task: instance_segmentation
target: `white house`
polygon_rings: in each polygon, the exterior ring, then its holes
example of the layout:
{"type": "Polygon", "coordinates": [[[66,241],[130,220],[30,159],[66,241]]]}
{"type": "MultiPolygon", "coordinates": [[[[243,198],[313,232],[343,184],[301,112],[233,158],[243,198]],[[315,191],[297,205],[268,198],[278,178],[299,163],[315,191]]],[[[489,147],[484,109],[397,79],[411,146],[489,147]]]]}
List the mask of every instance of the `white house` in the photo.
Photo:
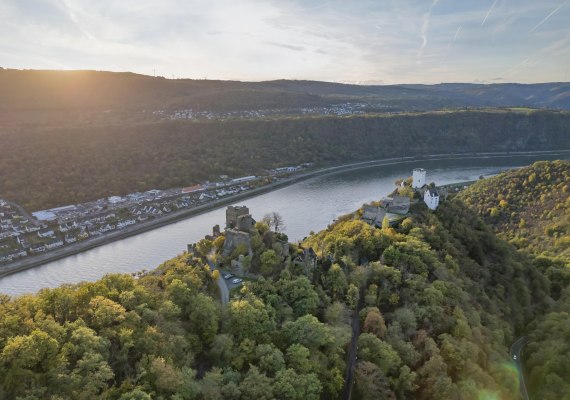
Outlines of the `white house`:
{"type": "Polygon", "coordinates": [[[49,229],[45,229],[37,232],[38,236],[42,238],[53,237],[55,236],[55,234],[53,230],[49,229]]]}
{"type": "Polygon", "coordinates": [[[439,204],[440,197],[439,192],[435,189],[427,189],[424,194],[424,201],[428,207],[432,210],[436,210],[439,204]]]}
{"type": "Polygon", "coordinates": [[[111,204],[117,204],[124,201],[124,199],[120,196],[112,196],[108,198],[108,202],[111,204]]]}
{"type": "Polygon", "coordinates": [[[420,188],[424,186],[426,182],[426,170],[422,168],[415,168],[417,169],[413,169],[413,180],[412,187],[415,188],[420,188]]]}

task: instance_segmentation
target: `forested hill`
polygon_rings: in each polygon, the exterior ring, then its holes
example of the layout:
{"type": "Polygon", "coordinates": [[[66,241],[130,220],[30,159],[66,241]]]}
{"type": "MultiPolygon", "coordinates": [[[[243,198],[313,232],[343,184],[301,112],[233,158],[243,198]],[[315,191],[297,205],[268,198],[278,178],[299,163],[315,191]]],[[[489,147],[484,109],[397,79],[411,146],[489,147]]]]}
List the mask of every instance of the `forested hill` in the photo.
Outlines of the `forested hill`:
{"type": "Polygon", "coordinates": [[[473,152],[570,149],[570,113],[555,111],[532,111],[488,110],[484,111],[449,111],[387,115],[289,117],[285,118],[194,122],[190,121],[128,122],[119,125],[109,124],[74,123],[68,126],[36,124],[0,129],[0,171],[0,194],[32,211],[143,190],[181,187],[218,178],[222,173],[234,177],[263,173],[265,169],[311,162],[318,166],[373,159],[455,152],[473,152]]]}
{"type": "Polygon", "coordinates": [[[532,399],[554,400],[569,399],[570,385],[568,378],[570,371],[570,279],[570,161],[555,161],[553,162],[538,162],[528,167],[505,172],[495,177],[482,180],[473,185],[459,195],[461,199],[486,220],[501,237],[507,239],[523,252],[534,256],[533,263],[550,281],[550,292],[553,299],[558,300],[552,306],[547,314],[534,321],[527,330],[528,342],[523,353],[523,359],[527,378],[527,384],[532,399]]]}
{"type": "Polygon", "coordinates": [[[218,274],[208,271],[205,255],[226,265],[248,250],[238,246],[229,257],[221,254],[225,238],[199,242],[193,255],[185,254],[136,279],[123,275],[110,275],[97,282],[43,290],[38,294],[16,298],[0,297],[0,398],[21,399],[97,398],[116,399],[280,399],[293,400],[338,399],[342,392],[351,333],[350,316],[357,311],[361,322],[353,399],[436,399],[517,398],[518,383],[509,361],[508,348],[528,322],[544,312],[549,291],[548,281],[508,244],[496,238],[489,228],[458,200],[448,200],[434,214],[420,204],[412,209],[412,215],[397,228],[374,228],[360,221],[357,213],[342,218],[327,230],[307,238],[303,245],[313,247],[318,257],[316,264],[296,258],[303,251],[295,244],[283,245],[284,236],[270,231],[263,221],[256,224],[251,237],[252,252],[241,259],[244,269],[261,277],[244,285],[226,307],[218,304],[215,280],[218,274]]]}
{"type": "Polygon", "coordinates": [[[538,255],[563,259],[570,268],[570,161],[541,161],[520,169],[507,171],[494,177],[479,181],[460,194],[460,198],[475,209],[494,228],[497,233],[520,249],[538,255]]]}
{"type": "Polygon", "coordinates": [[[283,80],[260,82],[214,81],[210,80],[168,79],[135,74],[92,71],[41,71],[0,69],[0,112],[24,110],[33,113],[42,110],[56,111],[65,109],[73,111],[111,110],[116,113],[125,110],[167,110],[188,108],[206,110],[236,110],[278,108],[282,109],[330,105],[349,101],[366,103],[368,108],[380,111],[431,110],[442,108],[473,107],[509,107],[516,106],[563,109],[570,109],[570,83],[520,84],[451,84],[429,85],[356,85],[324,82],[283,80]]]}

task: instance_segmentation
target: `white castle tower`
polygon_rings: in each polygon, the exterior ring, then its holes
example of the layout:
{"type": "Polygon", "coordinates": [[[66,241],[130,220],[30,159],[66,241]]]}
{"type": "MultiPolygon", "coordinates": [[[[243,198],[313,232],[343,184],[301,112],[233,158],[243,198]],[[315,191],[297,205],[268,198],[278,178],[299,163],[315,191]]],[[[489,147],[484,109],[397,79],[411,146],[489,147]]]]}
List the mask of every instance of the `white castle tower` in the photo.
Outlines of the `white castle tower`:
{"type": "Polygon", "coordinates": [[[412,187],[415,188],[419,188],[423,187],[426,183],[426,170],[422,168],[415,168],[417,169],[413,169],[413,180],[412,187]]]}

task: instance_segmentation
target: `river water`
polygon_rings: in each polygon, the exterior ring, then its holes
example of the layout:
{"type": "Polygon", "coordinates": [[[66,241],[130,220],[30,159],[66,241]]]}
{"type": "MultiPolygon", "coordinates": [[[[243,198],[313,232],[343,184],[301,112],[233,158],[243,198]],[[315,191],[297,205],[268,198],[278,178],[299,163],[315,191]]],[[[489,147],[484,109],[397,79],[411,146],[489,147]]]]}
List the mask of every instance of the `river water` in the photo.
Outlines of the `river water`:
{"type": "MultiPolygon", "coordinates": [[[[373,167],[317,177],[238,202],[248,206],[254,218],[260,220],[266,213],[277,211],[284,217],[285,231],[291,241],[301,240],[312,231],[323,230],[336,217],[354,211],[364,203],[379,199],[393,191],[395,179],[410,176],[413,168],[422,167],[428,170],[427,182],[435,182],[439,185],[478,179],[480,175],[487,176],[496,174],[506,169],[527,165],[539,159],[556,159],[564,156],[517,156],[451,160],[414,161],[396,165],[373,167]]],[[[146,269],[153,269],[161,263],[183,252],[188,243],[196,242],[210,232],[215,223],[223,227],[225,222],[225,207],[217,209],[171,224],[27,270],[0,279],[0,293],[15,295],[34,292],[46,287],[55,287],[62,284],[96,280],[108,273],[130,273],[146,269]]]]}

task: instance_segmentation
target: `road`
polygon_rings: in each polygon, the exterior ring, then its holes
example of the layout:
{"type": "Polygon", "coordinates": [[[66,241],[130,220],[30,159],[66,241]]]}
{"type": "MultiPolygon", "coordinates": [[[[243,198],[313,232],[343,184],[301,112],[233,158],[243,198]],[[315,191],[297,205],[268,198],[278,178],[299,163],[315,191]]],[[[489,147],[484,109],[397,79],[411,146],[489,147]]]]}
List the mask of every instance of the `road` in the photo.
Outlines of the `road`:
{"type": "Polygon", "coordinates": [[[210,257],[207,257],[207,261],[210,267],[211,271],[216,270],[218,270],[219,274],[217,281],[218,286],[220,290],[220,294],[222,305],[226,305],[229,301],[229,289],[226,281],[223,277],[222,275],[222,271],[219,270],[213,261],[211,261],[210,257]]]}
{"type": "Polygon", "coordinates": [[[364,291],[361,289],[359,302],[353,315],[352,328],[352,337],[348,356],[346,373],[342,399],[345,400],[350,400],[354,383],[354,373],[357,356],[358,347],[357,345],[360,332],[360,319],[359,314],[364,305],[364,291]]]}
{"type": "Polygon", "coordinates": [[[520,387],[520,391],[521,395],[524,400],[529,400],[529,398],[524,379],[524,375],[523,370],[521,354],[524,347],[527,341],[527,338],[523,336],[513,343],[510,350],[510,356],[512,360],[515,364],[517,368],[519,377],[520,387]]]}

